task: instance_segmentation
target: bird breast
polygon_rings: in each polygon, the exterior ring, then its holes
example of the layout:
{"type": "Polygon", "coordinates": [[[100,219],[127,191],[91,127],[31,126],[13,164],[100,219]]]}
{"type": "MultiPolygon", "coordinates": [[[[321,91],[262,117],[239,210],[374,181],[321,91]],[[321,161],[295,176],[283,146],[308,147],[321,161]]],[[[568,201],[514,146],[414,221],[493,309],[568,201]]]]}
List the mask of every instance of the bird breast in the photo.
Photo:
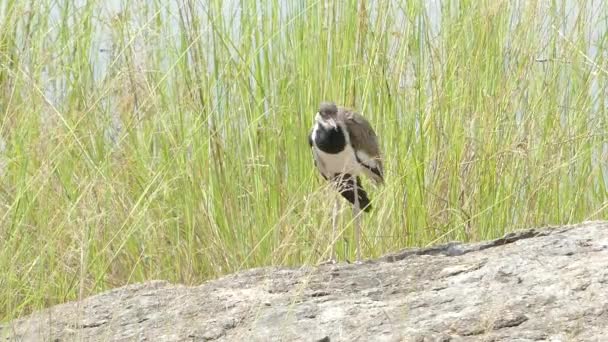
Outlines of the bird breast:
{"type": "Polygon", "coordinates": [[[313,130],[312,135],[312,139],[316,147],[322,151],[326,153],[332,154],[336,154],[344,150],[344,149],[347,144],[347,140],[343,129],[340,124],[335,129],[332,127],[327,127],[320,122],[317,122],[313,130]]]}
{"type": "Polygon", "coordinates": [[[348,139],[345,135],[343,128],[339,125],[337,129],[327,128],[318,122],[313,130],[312,136],[314,155],[319,169],[328,179],[338,174],[345,173],[349,173],[353,175],[359,174],[361,167],[357,161],[353,148],[348,143],[348,139]]]}

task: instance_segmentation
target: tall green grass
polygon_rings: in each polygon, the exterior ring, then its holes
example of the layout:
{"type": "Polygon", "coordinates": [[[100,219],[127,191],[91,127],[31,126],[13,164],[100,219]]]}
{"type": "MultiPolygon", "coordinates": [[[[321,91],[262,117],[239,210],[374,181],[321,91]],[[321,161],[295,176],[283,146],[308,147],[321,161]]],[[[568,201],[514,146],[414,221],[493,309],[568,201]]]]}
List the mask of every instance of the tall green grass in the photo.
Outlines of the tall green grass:
{"type": "MultiPolygon", "coordinates": [[[[89,1],[3,1],[0,5],[0,320],[12,319],[39,308],[85,296],[128,283],[160,278],[190,284],[249,267],[314,263],[327,258],[331,231],[330,211],[334,196],[315,171],[306,139],[320,100],[332,100],[360,110],[376,127],[385,156],[387,186],[371,191],[375,210],[364,219],[363,255],[373,257],[408,246],[421,246],[453,240],[472,241],[496,237],[518,228],[608,218],[608,121],[606,4],[586,1],[559,2],[455,1],[428,7],[425,1],[261,1],[190,1],[171,3],[150,0],[109,3],[89,1]]],[[[351,259],[354,251],[350,210],[343,204],[341,224],[345,236],[337,241],[339,259],[351,259]]]]}

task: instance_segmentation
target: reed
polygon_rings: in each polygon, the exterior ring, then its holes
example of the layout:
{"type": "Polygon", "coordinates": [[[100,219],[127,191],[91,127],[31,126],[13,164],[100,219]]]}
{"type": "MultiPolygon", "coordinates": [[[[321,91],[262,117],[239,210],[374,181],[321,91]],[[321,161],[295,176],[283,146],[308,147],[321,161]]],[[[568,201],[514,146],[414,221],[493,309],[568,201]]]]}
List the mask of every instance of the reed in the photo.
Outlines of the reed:
{"type": "MultiPolygon", "coordinates": [[[[376,127],[385,156],[387,186],[372,191],[374,211],[364,219],[363,255],[374,257],[409,246],[424,246],[453,240],[472,241],[493,238],[519,228],[608,218],[608,79],[606,3],[600,2],[487,2],[459,1],[428,5],[426,1],[293,1],[189,1],[167,4],[159,0],[107,2],[65,0],[33,2],[6,0],[0,2],[0,320],[8,320],[50,305],[87,296],[116,286],[153,279],[193,284],[234,271],[266,265],[297,265],[325,260],[329,251],[331,194],[313,166],[306,138],[320,100],[332,100],[359,109],[376,127]]],[[[344,237],[337,244],[339,260],[354,258],[350,213],[342,214],[344,237]]]]}

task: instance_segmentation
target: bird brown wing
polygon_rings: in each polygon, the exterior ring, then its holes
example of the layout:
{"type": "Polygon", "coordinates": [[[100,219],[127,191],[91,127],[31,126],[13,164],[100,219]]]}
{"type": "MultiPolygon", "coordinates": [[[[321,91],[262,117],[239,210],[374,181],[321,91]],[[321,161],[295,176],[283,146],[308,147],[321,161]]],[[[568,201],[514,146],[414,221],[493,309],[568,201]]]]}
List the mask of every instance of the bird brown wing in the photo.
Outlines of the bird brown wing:
{"type": "Polygon", "coordinates": [[[339,120],[344,122],[349,133],[351,144],[355,152],[362,151],[373,160],[375,165],[369,165],[364,161],[360,161],[373,173],[378,177],[377,181],[382,184],[383,178],[383,164],[377,136],[369,122],[360,114],[343,108],[339,108],[338,115],[339,120]]]}

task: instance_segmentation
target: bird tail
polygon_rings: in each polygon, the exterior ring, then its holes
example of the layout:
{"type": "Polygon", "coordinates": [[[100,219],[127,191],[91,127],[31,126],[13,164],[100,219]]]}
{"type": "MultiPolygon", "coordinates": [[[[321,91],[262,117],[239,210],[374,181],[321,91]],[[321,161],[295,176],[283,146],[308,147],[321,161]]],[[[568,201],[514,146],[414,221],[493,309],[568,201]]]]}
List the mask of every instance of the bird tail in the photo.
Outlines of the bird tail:
{"type": "Polygon", "coordinates": [[[363,211],[368,212],[370,211],[372,207],[368,196],[366,192],[363,188],[360,181],[359,177],[356,178],[349,174],[343,174],[339,175],[335,175],[334,179],[338,187],[338,190],[343,197],[347,200],[354,205],[355,203],[355,191],[354,186],[356,180],[357,187],[357,191],[359,206],[363,211]]]}

